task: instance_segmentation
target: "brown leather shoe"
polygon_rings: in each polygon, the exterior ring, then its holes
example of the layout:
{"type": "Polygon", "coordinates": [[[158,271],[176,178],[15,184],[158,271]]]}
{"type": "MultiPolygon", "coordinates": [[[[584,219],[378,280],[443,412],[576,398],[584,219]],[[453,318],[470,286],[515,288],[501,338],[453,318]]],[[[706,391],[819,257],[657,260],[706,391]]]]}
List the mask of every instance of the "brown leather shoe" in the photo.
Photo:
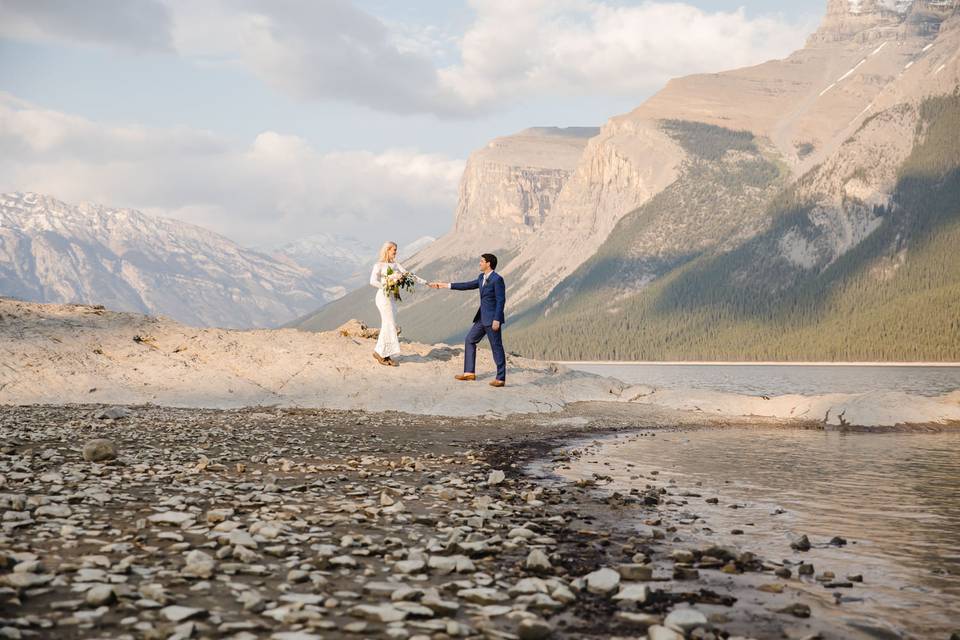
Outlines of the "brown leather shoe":
{"type": "Polygon", "coordinates": [[[459,374],[455,376],[455,379],[461,381],[476,381],[476,375],[472,373],[465,373],[463,374],[459,374]]]}
{"type": "Polygon", "coordinates": [[[505,385],[505,381],[499,380],[494,380],[489,383],[491,387],[504,387],[505,385]]]}
{"type": "Polygon", "coordinates": [[[390,365],[388,366],[398,367],[399,363],[388,356],[386,359],[385,357],[385,364],[390,365]]]}
{"type": "Polygon", "coordinates": [[[384,358],[377,353],[375,352],[374,351],[373,356],[378,362],[379,363],[383,365],[388,365],[388,363],[385,358],[384,358]]]}

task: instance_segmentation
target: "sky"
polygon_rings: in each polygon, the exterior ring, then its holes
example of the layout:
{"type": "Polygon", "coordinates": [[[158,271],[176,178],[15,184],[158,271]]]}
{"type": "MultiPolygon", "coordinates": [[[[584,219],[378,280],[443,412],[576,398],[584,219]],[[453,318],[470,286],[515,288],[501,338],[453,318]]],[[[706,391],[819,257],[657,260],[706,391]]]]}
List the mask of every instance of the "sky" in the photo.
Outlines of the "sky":
{"type": "Polygon", "coordinates": [[[268,247],[318,233],[345,234],[377,246],[385,236],[404,242],[426,235],[443,235],[452,223],[459,180],[468,154],[493,138],[534,126],[601,126],[609,117],[634,109],[672,77],[734,68],[783,57],[801,46],[822,15],[826,2],[799,3],[782,0],[689,0],[685,2],[606,0],[437,0],[401,3],[383,0],[0,0],[0,192],[37,191],[73,203],[89,201],[113,207],[130,207],[204,226],[247,246],[268,247]]]}

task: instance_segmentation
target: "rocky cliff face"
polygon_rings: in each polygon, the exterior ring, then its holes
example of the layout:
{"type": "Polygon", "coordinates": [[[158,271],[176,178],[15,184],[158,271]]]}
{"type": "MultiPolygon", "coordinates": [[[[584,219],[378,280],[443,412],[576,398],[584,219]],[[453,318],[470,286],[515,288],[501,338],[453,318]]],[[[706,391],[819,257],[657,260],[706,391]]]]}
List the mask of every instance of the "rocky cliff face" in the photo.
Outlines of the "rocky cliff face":
{"type": "Polygon", "coordinates": [[[853,39],[864,42],[881,38],[895,36],[903,22],[903,16],[910,10],[913,0],[828,0],[826,14],[819,28],[810,38],[810,43],[842,41],[853,39]]]}
{"type": "Polygon", "coordinates": [[[532,128],[514,135],[495,139],[485,147],[473,153],[468,160],[459,189],[459,198],[453,233],[503,234],[504,242],[520,243],[544,224],[557,198],[577,164],[589,139],[599,133],[597,128],[532,128]]]}
{"type": "Polygon", "coordinates": [[[537,235],[522,247],[516,258],[503,269],[504,276],[513,279],[512,297],[517,307],[542,299],[561,280],[595,252],[622,216],[634,209],[670,184],[676,177],[678,168],[684,157],[682,150],[654,123],[615,118],[605,125],[598,136],[591,140],[573,174],[557,200],[554,213],[537,235]]]}
{"type": "Polygon", "coordinates": [[[811,37],[808,45],[841,41],[864,43],[899,37],[936,35],[941,23],[955,13],[957,8],[957,0],[829,0],[825,17],[819,28],[811,37]]]}
{"type": "Polygon", "coordinates": [[[131,209],[112,209],[90,204],[73,206],[40,194],[0,194],[0,294],[41,302],[81,302],[103,304],[112,309],[164,315],[195,326],[250,327],[276,326],[316,307],[336,295],[336,288],[318,283],[307,268],[240,247],[224,237],[183,222],[148,216],[131,209]]]}
{"type": "Polygon", "coordinates": [[[669,130],[675,113],[689,130],[715,134],[729,142],[721,155],[707,138],[683,146],[688,155],[677,181],[621,221],[595,254],[513,324],[513,342],[520,352],[572,359],[703,359],[950,360],[957,352],[956,300],[960,290],[960,260],[955,248],[960,239],[960,33],[955,3],[915,3],[903,11],[891,39],[818,40],[789,59],[735,72],[678,80],[627,118],[656,118],[669,130]],[[768,172],[732,170],[745,158],[735,130],[702,130],[703,125],[747,129],[765,158],[791,169],[781,184],[762,190],[743,190],[768,172]],[[743,195],[752,197],[754,215],[744,217],[743,195]],[[852,66],[835,76],[837,59],[852,66]],[[800,156],[817,155],[814,167],[800,156]],[[736,93],[751,97],[736,105],[736,93]],[[778,92],[775,72],[783,72],[778,92]]]}
{"type": "MultiPolygon", "coordinates": [[[[671,184],[688,158],[661,129],[664,121],[678,120],[711,124],[728,129],[749,131],[757,137],[768,156],[784,164],[795,178],[830,159],[858,128],[872,116],[911,97],[948,90],[957,83],[952,72],[957,51],[954,38],[940,29],[949,29],[960,5],[957,1],[831,0],[822,26],[803,49],[782,60],[717,74],[701,74],[673,80],[660,92],[631,113],[613,118],[590,144],[576,170],[556,202],[554,215],[504,272],[521,285],[514,288],[514,300],[521,306],[535,303],[597,251],[619,220],[671,184]]],[[[887,164],[894,167],[909,145],[909,135],[887,164]]],[[[853,226],[867,234],[871,224],[862,221],[853,226]]],[[[870,190],[850,182],[850,190],[870,190]]]]}
{"type": "Polygon", "coordinates": [[[587,127],[551,128],[529,128],[516,134],[495,139],[469,156],[459,187],[459,198],[452,231],[418,253],[411,265],[423,268],[438,263],[459,262],[458,257],[466,251],[471,264],[481,250],[504,253],[513,252],[539,231],[550,217],[557,199],[577,165],[590,138],[598,133],[599,129],[587,127]]]}

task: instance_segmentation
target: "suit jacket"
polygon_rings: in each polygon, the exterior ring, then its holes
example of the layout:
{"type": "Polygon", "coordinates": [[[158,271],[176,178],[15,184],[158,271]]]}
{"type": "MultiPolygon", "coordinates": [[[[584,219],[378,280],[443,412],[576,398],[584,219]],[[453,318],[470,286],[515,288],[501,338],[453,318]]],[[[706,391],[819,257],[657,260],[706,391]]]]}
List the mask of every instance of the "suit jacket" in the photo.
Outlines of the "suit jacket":
{"type": "Polygon", "coordinates": [[[487,279],[487,283],[483,287],[483,273],[474,281],[451,283],[451,289],[462,290],[480,289],[480,306],[474,318],[474,322],[480,321],[485,326],[491,326],[494,320],[499,321],[501,325],[505,323],[504,315],[505,299],[505,281],[497,272],[491,271],[487,279]]]}

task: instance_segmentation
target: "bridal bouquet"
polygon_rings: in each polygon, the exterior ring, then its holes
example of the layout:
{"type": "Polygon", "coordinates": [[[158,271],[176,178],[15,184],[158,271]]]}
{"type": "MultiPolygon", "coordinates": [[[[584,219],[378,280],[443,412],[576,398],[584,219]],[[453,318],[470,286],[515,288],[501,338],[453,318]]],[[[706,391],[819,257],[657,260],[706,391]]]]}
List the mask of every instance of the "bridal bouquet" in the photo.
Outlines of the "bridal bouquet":
{"type": "Polygon", "coordinates": [[[388,267],[386,277],[383,284],[383,290],[388,297],[391,296],[398,301],[402,301],[400,290],[413,291],[415,287],[416,281],[412,274],[405,272],[394,272],[393,268],[388,267]]]}

